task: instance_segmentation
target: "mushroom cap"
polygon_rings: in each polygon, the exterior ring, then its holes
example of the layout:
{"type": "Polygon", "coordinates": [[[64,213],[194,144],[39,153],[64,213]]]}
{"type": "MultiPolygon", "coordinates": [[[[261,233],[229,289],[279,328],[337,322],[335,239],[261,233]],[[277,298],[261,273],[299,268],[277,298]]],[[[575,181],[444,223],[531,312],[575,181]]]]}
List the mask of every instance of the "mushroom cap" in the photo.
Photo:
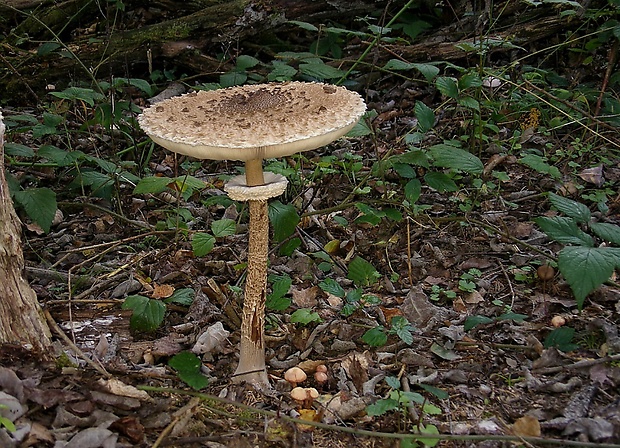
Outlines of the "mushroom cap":
{"type": "Polygon", "coordinates": [[[294,400],[301,402],[307,399],[307,394],[308,396],[306,389],[302,387],[296,387],[291,390],[290,395],[294,400]]]}
{"type": "Polygon", "coordinates": [[[194,92],[162,101],[144,110],[138,118],[140,125],[153,141],[172,151],[201,159],[244,161],[284,156],[321,147],[342,136],[351,130],[366,110],[366,106],[360,95],[343,87],[311,82],[287,82],[238,86],[219,90],[194,92]]]}
{"type": "Polygon", "coordinates": [[[264,179],[265,183],[262,185],[248,187],[245,175],[239,175],[232,178],[224,185],[224,189],[228,194],[231,199],[239,201],[260,200],[264,200],[278,196],[284,192],[288,184],[287,179],[281,175],[269,172],[264,172],[264,179]]]}
{"type": "Polygon", "coordinates": [[[301,368],[297,367],[291,367],[285,372],[284,377],[287,382],[296,384],[304,381],[307,379],[307,375],[301,368]]]}

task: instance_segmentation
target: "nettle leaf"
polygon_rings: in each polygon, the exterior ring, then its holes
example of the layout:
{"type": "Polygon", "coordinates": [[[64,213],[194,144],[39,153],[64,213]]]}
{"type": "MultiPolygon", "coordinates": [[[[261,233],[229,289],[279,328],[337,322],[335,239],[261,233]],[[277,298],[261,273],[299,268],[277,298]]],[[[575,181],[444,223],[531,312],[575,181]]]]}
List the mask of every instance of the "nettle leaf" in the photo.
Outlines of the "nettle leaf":
{"type": "Polygon", "coordinates": [[[378,347],[382,346],[386,344],[388,340],[388,336],[384,331],[383,327],[378,326],[365,332],[361,339],[365,343],[373,347],[378,347]]]}
{"type": "Polygon", "coordinates": [[[620,226],[614,224],[593,222],[588,225],[594,233],[600,238],[606,242],[616,245],[620,246],[620,226]]]}
{"type": "Polygon", "coordinates": [[[35,222],[48,234],[57,209],[56,193],[47,188],[31,188],[29,189],[15,192],[14,197],[15,201],[22,206],[30,218],[35,222]]]}
{"type": "Polygon", "coordinates": [[[415,116],[418,120],[418,127],[419,131],[424,133],[428,131],[433,128],[435,121],[435,116],[433,110],[421,101],[416,101],[414,108],[414,112],[415,116]]]}
{"type": "Polygon", "coordinates": [[[371,263],[358,256],[357,255],[349,264],[347,278],[351,280],[359,287],[369,286],[377,281],[380,275],[371,263]]]}
{"type": "Polygon", "coordinates": [[[213,250],[216,241],[214,236],[210,234],[206,233],[195,233],[192,237],[191,243],[193,252],[195,257],[200,257],[204,256],[213,250]]]}
{"type": "Polygon", "coordinates": [[[593,247],[594,246],[594,242],[591,236],[582,231],[577,225],[573,218],[558,216],[552,217],[538,217],[533,220],[548,236],[554,240],[563,244],[593,247]]]}
{"type": "Polygon", "coordinates": [[[590,222],[591,217],[590,209],[583,204],[567,198],[557,195],[553,193],[549,193],[549,198],[552,205],[560,212],[580,223],[590,222]]]}
{"type": "Polygon", "coordinates": [[[436,166],[460,170],[468,173],[477,174],[482,173],[484,166],[480,159],[476,156],[465,150],[449,144],[438,144],[429,148],[430,153],[434,160],[434,165],[436,166]]]}
{"type": "Polygon", "coordinates": [[[337,281],[331,278],[327,278],[319,283],[319,287],[324,291],[337,297],[344,298],[346,294],[345,290],[342,287],[337,281]]]}
{"type": "Polygon", "coordinates": [[[233,219],[224,218],[219,220],[213,221],[211,225],[211,229],[214,237],[218,238],[233,235],[236,233],[236,223],[233,219]]]}
{"type": "Polygon", "coordinates": [[[440,192],[451,192],[458,191],[459,189],[455,182],[450,178],[447,174],[438,172],[427,172],[424,177],[424,179],[428,186],[440,192]]]}
{"type": "Polygon", "coordinates": [[[294,232],[297,225],[300,221],[300,218],[295,208],[289,204],[283,204],[279,201],[275,200],[269,204],[269,218],[274,230],[274,238],[276,242],[282,242],[294,232]]]}
{"type": "Polygon", "coordinates": [[[291,314],[290,319],[291,323],[299,323],[303,325],[313,322],[321,322],[322,320],[318,314],[318,313],[314,312],[309,309],[304,308],[300,308],[291,314]]]}
{"type": "Polygon", "coordinates": [[[144,332],[151,332],[157,329],[163,321],[166,309],[165,304],[161,301],[138,295],[127,296],[121,308],[134,310],[130,319],[130,327],[134,330],[144,332]]]}
{"type": "Polygon", "coordinates": [[[620,249],[607,247],[596,247],[570,246],[562,249],[558,255],[558,268],[570,286],[576,300],[579,309],[582,308],[586,296],[610,278],[615,268],[620,266],[620,249]]]}

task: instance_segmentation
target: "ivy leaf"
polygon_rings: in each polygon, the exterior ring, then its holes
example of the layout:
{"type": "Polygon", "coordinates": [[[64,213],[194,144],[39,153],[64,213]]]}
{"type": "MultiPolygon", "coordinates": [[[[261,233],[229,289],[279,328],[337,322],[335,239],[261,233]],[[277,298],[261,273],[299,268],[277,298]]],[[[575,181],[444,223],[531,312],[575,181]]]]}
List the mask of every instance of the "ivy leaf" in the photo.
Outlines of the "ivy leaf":
{"type": "Polygon", "coordinates": [[[30,218],[35,222],[48,234],[57,209],[56,193],[47,188],[31,188],[29,189],[15,192],[14,197],[15,201],[22,206],[30,218]]]}
{"type": "Polygon", "coordinates": [[[563,248],[559,253],[558,260],[558,268],[570,286],[576,299],[579,310],[583,307],[584,300],[588,294],[610,278],[615,268],[620,265],[620,249],[607,247],[596,247],[571,246],[563,248]]]}

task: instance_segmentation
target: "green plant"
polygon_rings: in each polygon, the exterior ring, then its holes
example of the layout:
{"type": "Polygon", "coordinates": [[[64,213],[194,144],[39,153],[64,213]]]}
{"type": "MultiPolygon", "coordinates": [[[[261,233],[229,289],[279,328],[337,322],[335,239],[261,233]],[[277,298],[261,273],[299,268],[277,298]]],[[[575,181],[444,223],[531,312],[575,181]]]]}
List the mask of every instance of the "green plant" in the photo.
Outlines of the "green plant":
{"type": "Polygon", "coordinates": [[[512,312],[506,312],[494,318],[486,317],[488,316],[476,315],[468,316],[464,323],[464,330],[467,331],[472,329],[479,325],[481,325],[493,323],[510,320],[517,322],[522,322],[529,316],[512,312]]]}
{"type": "Polygon", "coordinates": [[[176,371],[179,378],[195,390],[199,390],[205,388],[209,383],[208,379],[200,372],[202,364],[200,358],[194,354],[189,352],[181,352],[172,357],[168,362],[168,365],[176,371]]]}
{"type": "Polygon", "coordinates": [[[554,347],[561,351],[566,352],[572,351],[578,349],[579,345],[572,343],[575,332],[574,328],[568,327],[561,327],[555,329],[549,333],[545,339],[543,344],[545,348],[554,347]]]}
{"type": "Polygon", "coordinates": [[[362,341],[373,347],[378,347],[386,344],[390,335],[396,335],[404,342],[410,346],[413,342],[413,335],[412,333],[415,329],[404,316],[395,316],[391,318],[390,328],[388,329],[380,325],[366,331],[362,337],[362,341]]]}
{"type": "Polygon", "coordinates": [[[580,310],[583,306],[586,296],[610,278],[614,270],[620,267],[620,226],[609,223],[593,221],[590,210],[583,204],[549,192],[549,199],[553,207],[566,216],[540,217],[533,220],[552,240],[566,245],[558,254],[558,268],[570,286],[580,310]]]}
{"type": "MultiPolygon", "coordinates": [[[[419,393],[401,390],[400,380],[395,377],[386,377],[385,382],[391,389],[387,397],[378,400],[374,403],[367,406],[366,411],[369,416],[382,416],[389,412],[399,412],[404,422],[408,420],[407,411],[410,406],[419,405],[422,414],[411,429],[415,432],[426,435],[439,434],[437,427],[431,424],[424,424],[422,421],[424,415],[438,415],[442,413],[440,408],[428,402],[426,398],[419,393]]],[[[430,447],[435,446],[440,440],[428,438],[419,439],[413,438],[404,440],[408,441],[406,446],[414,447],[418,445],[414,442],[419,441],[425,446],[430,447]]],[[[421,384],[420,387],[431,394],[440,399],[444,399],[448,398],[448,394],[443,390],[427,385],[421,384]]]]}
{"type": "Polygon", "coordinates": [[[172,295],[164,300],[154,299],[139,295],[132,295],[127,297],[122,305],[122,309],[132,309],[132,314],[130,320],[130,326],[132,330],[140,332],[152,332],[158,329],[164,321],[166,310],[166,304],[173,303],[184,306],[189,306],[193,301],[195,293],[193,289],[187,288],[175,290],[172,295]]]}
{"type": "MultiPolygon", "coordinates": [[[[15,424],[9,419],[0,415],[0,428],[4,427],[7,431],[11,432],[15,432],[16,430],[15,424]]],[[[3,409],[8,409],[8,405],[0,404],[0,410],[3,409]]]]}
{"type": "Polygon", "coordinates": [[[469,293],[475,291],[477,286],[474,280],[480,277],[482,273],[479,269],[475,268],[470,268],[467,272],[462,274],[459,280],[458,285],[459,290],[469,293]]]}
{"type": "Polygon", "coordinates": [[[457,296],[456,292],[452,290],[443,288],[438,285],[432,285],[431,290],[431,294],[430,292],[429,298],[434,301],[438,301],[442,298],[445,298],[449,300],[455,299],[457,296]]]}

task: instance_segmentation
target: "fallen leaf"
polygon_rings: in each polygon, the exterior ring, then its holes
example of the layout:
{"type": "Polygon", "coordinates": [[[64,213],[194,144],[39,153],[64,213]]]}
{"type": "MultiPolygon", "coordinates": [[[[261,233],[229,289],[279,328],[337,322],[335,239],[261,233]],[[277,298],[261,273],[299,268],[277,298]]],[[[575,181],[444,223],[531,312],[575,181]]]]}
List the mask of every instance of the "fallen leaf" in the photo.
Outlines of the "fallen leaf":
{"type": "Polygon", "coordinates": [[[601,187],[605,181],[603,174],[603,166],[599,164],[599,166],[582,170],[578,175],[580,178],[586,182],[593,184],[598,187],[601,187]]]}
{"type": "Polygon", "coordinates": [[[535,417],[528,415],[526,415],[516,420],[512,426],[512,430],[514,435],[526,437],[540,437],[541,433],[541,429],[539,421],[535,417]]]}
{"type": "Polygon", "coordinates": [[[151,297],[154,299],[164,299],[170,297],[174,293],[175,289],[173,286],[165,284],[160,285],[156,284],[154,284],[153,293],[152,291],[151,297]]]}
{"type": "Polygon", "coordinates": [[[313,287],[302,289],[298,289],[294,287],[291,288],[291,292],[293,299],[294,304],[301,308],[315,308],[318,302],[316,298],[319,290],[318,286],[311,286],[313,287]]]}
{"type": "Polygon", "coordinates": [[[107,392],[116,395],[133,398],[144,401],[150,401],[151,399],[147,392],[139,390],[133,386],[128,385],[117,379],[113,378],[107,380],[102,379],[98,380],[98,384],[107,392]]]}

